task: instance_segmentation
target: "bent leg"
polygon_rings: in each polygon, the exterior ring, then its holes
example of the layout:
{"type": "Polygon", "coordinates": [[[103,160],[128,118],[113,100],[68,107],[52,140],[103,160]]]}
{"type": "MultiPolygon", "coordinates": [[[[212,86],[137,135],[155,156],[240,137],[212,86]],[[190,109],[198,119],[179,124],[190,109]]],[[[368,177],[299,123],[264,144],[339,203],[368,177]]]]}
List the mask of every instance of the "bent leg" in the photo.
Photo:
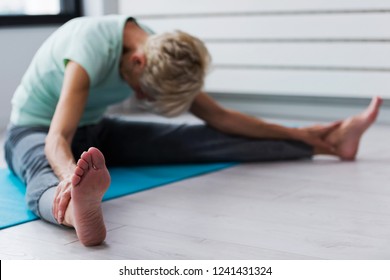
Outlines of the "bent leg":
{"type": "MultiPolygon", "coordinates": [[[[7,137],[5,145],[6,160],[10,168],[26,185],[26,198],[29,208],[38,216],[44,220],[57,225],[59,224],[55,218],[52,211],[54,199],[59,181],[51,168],[44,151],[47,128],[13,127],[7,130],[7,137]]],[[[102,198],[110,183],[110,177],[104,162],[104,157],[97,149],[91,148],[81,156],[78,162],[78,166],[75,171],[72,181],[71,199],[65,213],[65,218],[64,225],[75,227],[78,238],[84,245],[89,246],[100,244],[105,239],[106,233],[101,207],[102,198]]],[[[77,132],[78,136],[82,138],[83,131],[77,132]]]]}
{"type": "Polygon", "coordinates": [[[101,125],[101,129],[96,137],[103,140],[100,147],[109,165],[151,164],[170,163],[190,163],[235,161],[240,162],[254,162],[298,159],[311,157],[313,153],[312,147],[297,141],[287,141],[258,139],[233,136],[222,133],[206,125],[183,125],[142,122],[136,122],[120,119],[112,119],[106,118],[101,125]]]}
{"type": "Polygon", "coordinates": [[[5,154],[7,163],[10,168],[26,185],[26,200],[29,208],[39,217],[51,223],[58,224],[52,213],[52,207],[55,189],[59,182],[58,178],[54,174],[47,160],[44,152],[45,140],[47,133],[47,128],[39,127],[12,127],[7,130],[5,146],[5,154]]]}

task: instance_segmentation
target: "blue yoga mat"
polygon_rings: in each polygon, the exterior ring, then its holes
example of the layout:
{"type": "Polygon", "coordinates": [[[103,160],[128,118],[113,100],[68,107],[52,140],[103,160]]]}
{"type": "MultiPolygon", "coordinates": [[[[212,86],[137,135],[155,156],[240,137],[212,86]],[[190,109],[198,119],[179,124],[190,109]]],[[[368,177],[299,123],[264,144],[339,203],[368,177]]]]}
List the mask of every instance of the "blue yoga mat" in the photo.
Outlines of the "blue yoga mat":
{"type": "MultiPolygon", "coordinates": [[[[232,166],[235,163],[216,163],[214,164],[195,164],[177,165],[155,166],[149,166],[125,168],[114,168],[110,169],[111,179],[111,184],[103,199],[107,200],[156,187],[199,175],[215,171],[232,166]]],[[[7,169],[0,169],[0,229],[2,229],[30,221],[38,219],[27,207],[25,201],[25,185],[7,169]]]]}

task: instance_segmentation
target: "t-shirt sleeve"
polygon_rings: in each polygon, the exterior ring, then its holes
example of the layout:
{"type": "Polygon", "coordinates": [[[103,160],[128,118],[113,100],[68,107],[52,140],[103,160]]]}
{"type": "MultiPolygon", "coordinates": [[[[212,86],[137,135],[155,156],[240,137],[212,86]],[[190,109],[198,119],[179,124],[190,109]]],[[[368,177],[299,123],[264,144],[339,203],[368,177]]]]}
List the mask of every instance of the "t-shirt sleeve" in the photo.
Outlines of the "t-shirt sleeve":
{"type": "Polygon", "coordinates": [[[83,29],[83,30],[75,32],[70,40],[63,58],[64,66],[70,61],[73,61],[77,63],[85,69],[89,77],[91,86],[96,86],[107,76],[110,68],[110,63],[112,60],[112,50],[110,50],[109,40],[108,40],[98,32],[90,29],[83,29]]]}

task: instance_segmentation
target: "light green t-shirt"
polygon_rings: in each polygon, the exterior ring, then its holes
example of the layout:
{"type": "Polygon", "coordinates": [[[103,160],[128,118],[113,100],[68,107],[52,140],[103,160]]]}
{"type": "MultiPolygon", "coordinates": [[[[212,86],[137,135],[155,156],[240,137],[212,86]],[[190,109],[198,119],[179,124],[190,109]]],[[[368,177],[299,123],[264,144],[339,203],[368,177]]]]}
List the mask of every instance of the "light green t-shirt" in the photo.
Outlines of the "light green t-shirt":
{"type": "MultiPolygon", "coordinates": [[[[97,123],[103,116],[108,106],[126,99],[132,93],[132,89],[120,78],[119,67],[120,59],[122,52],[124,26],[129,17],[121,15],[98,17],[83,17],[72,20],[62,26],[47,39],[37,52],[32,61],[14,95],[12,103],[11,123],[17,125],[26,125],[31,126],[40,125],[49,126],[55,111],[59,98],[63,81],[66,64],[69,60],[74,61],[81,65],[87,72],[90,80],[90,89],[87,104],[79,126],[97,123]]],[[[141,25],[148,33],[152,32],[141,25]]]]}

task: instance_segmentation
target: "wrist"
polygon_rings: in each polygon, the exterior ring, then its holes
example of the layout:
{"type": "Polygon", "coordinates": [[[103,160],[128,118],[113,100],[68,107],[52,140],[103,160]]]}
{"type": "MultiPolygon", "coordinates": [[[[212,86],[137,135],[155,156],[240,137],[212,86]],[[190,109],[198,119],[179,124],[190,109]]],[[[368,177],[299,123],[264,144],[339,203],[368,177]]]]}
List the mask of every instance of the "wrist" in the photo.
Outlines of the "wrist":
{"type": "Polygon", "coordinates": [[[55,172],[60,180],[63,181],[70,181],[74,173],[76,166],[75,164],[71,163],[71,164],[62,170],[57,172],[57,173],[55,172]]]}

